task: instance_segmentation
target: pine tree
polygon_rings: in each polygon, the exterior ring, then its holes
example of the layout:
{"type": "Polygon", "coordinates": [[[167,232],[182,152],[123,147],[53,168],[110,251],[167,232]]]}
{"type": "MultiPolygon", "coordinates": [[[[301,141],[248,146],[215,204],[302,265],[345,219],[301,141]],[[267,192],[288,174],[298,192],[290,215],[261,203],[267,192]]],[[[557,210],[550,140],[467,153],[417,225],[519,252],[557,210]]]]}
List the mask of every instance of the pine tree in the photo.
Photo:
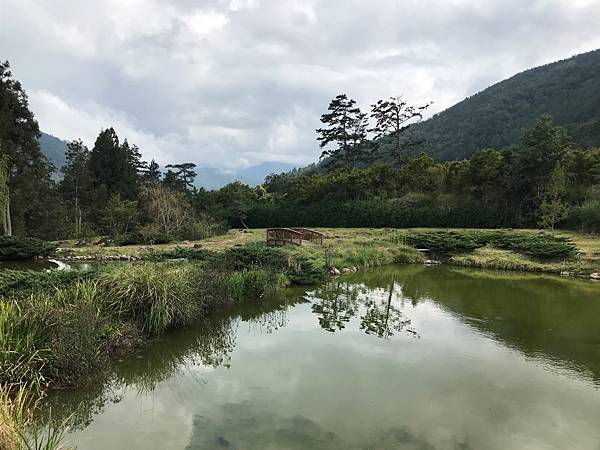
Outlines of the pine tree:
{"type": "Polygon", "coordinates": [[[161,177],[161,173],[159,164],[153,159],[152,159],[142,177],[145,183],[150,184],[156,184],[160,183],[161,177]]]}
{"type": "MultiPolygon", "coordinates": [[[[165,167],[169,169],[176,169],[173,171],[168,170],[169,179],[168,183],[170,183],[178,190],[184,191],[193,190],[193,183],[197,173],[195,172],[196,164],[187,162],[189,163],[170,164],[165,167]],[[170,171],[173,174],[169,174],[170,171]]],[[[167,176],[165,176],[165,180],[167,180],[167,176]]]]}
{"type": "Polygon", "coordinates": [[[82,232],[83,214],[84,205],[89,199],[91,187],[93,182],[89,168],[89,164],[90,152],[81,140],[75,140],[67,144],[66,159],[66,164],[60,169],[63,173],[63,179],[60,186],[63,196],[68,203],[72,204],[74,217],[74,231],[76,236],[80,236],[82,232]]]}
{"type": "Polygon", "coordinates": [[[548,180],[546,188],[541,197],[541,202],[539,208],[539,214],[538,223],[541,227],[553,229],[555,225],[566,218],[568,213],[568,206],[564,199],[567,191],[566,186],[566,176],[561,164],[558,161],[548,180]]]}
{"type": "Polygon", "coordinates": [[[387,100],[378,100],[375,104],[371,105],[371,116],[376,122],[375,127],[368,131],[375,133],[375,140],[387,136],[394,136],[394,154],[397,159],[402,160],[409,156],[404,154],[405,149],[416,144],[402,141],[402,133],[410,126],[410,122],[416,120],[420,121],[423,117],[423,112],[432,104],[430,103],[420,106],[414,106],[410,105],[400,96],[391,97],[387,100]]]}
{"type": "Polygon", "coordinates": [[[126,139],[121,146],[115,130],[111,127],[101,132],[98,137],[90,154],[89,166],[98,196],[99,206],[104,206],[110,197],[117,194],[126,200],[134,200],[137,196],[138,184],[139,152],[136,147],[130,147],[126,139]]]}
{"type": "Polygon", "coordinates": [[[328,107],[328,112],[321,116],[321,122],[328,126],[316,130],[320,147],[323,148],[332,143],[336,144],[337,148],[333,150],[324,150],[321,155],[321,158],[339,155],[348,159],[352,157],[352,150],[356,148],[358,144],[363,142],[366,138],[366,115],[362,114],[360,110],[356,105],[356,101],[348,98],[346,94],[340,94],[331,101],[328,107]]]}
{"type": "Polygon", "coordinates": [[[24,234],[26,230],[26,215],[33,209],[47,206],[40,203],[40,191],[48,188],[52,167],[48,161],[43,155],[37,140],[40,134],[38,123],[29,109],[28,98],[20,83],[12,77],[9,62],[0,63],[0,152],[6,166],[7,180],[4,188],[6,195],[0,214],[5,235],[11,235],[14,231],[24,234]]]}

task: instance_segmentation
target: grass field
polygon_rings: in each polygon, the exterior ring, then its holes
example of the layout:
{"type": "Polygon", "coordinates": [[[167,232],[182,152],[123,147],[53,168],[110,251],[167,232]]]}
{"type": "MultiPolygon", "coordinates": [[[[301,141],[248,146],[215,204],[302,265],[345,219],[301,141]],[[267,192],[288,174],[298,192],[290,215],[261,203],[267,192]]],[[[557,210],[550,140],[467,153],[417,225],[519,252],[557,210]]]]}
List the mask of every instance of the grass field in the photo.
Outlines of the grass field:
{"type": "MultiPolygon", "coordinates": [[[[570,237],[579,252],[576,256],[565,260],[540,260],[518,252],[486,246],[467,253],[449,255],[445,262],[454,265],[473,267],[518,270],[555,273],[568,272],[575,274],[586,275],[595,272],[600,272],[600,236],[564,231],[556,232],[570,237]]],[[[316,228],[325,235],[323,248],[307,244],[300,248],[289,247],[285,250],[293,254],[304,253],[342,269],[349,266],[380,265],[368,263],[366,253],[383,252],[403,243],[402,233],[408,230],[363,228],[316,228]]],[[[139,245],[116,247],[108,247],[93,245],[76,247],[76,241],[63,241],[58,244],[64,250],[60,253],[76,256],[109,256],[122,255],[139,257],[150,251],[163,252],[179,248],[191,248],[195,246],[212,251],[219,251],[253,242],[265,241],[266,232],[263,228],[250,230],[231,230],[226,234],[201,241],[187,242],[151,246],[139,245]]],[[[410,231],[423,231],[418,228],[410,231]]],[[[459,230],[467,233],[472,230],[459,230]]]]}

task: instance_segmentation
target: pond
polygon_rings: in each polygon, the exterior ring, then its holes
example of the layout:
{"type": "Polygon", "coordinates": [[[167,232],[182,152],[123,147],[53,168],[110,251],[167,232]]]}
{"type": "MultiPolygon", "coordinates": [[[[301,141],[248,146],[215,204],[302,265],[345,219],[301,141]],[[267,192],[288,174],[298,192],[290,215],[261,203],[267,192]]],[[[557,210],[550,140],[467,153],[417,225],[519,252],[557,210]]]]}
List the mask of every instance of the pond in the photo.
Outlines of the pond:
{"type": "Polygon", "coordinates": [[[115,364],[107,382],[79,390],[56,393],[49,399],[56,415],[74,412],[75,427],[65,441],[81,450],[114,448],[167,449],[558,449],[600,449],[600,283],[538,275],[438,267],[405,266],[385,268],[341,277],[311,290],[288,289],[274,297],[262,299],[231,314],[168,335],[137,354],[115,364]]]}
{"type": "Polygon", "coordinates": [[[24,271],[28,270],[37,271],[44,271],[57,269],[58,270],[85,270],[93,268],[96,264],[87,262],[75,262],[69,261],[69,262],[58,260],[51,259],[47,260],[14,261],[0,261],[0,271],[5,270],[15,270],[24,271]]]}

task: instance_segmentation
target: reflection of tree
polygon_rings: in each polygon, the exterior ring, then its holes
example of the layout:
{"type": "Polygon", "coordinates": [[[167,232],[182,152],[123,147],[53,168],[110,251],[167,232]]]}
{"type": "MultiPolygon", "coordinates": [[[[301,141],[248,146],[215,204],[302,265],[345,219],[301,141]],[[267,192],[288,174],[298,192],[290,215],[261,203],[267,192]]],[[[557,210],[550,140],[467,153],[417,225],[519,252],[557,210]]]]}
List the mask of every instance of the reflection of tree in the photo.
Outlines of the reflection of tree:
{"type": "Polygon", "coordinates": [[[312,310],[318,317],[319,323],[322,328],[328,331],[333,332],[344,329],[347,322],[358,313],[358,302],[359,286],[345,283],[335,282],[327,284],[322,288],[315,292],[315,296],[319,302],[312,304],[312,310]]]}
{"type": "Polygon", "coordinates": [[[249,320],[250,324],[258,327],[261,331],[264,330],[268,334],[269,334],[283,327],[287,324],[288,320],[287,308],[280,310],[276,310],[262,314],[256,318],[249,320]]]}
{"type": "Polygon", "coordinates": [[[158,383],[171,377],[184,368],[193,365],[200,365],[216,367],[222,366],[230,367],[230,354],[235,346],[238,319],[222,317],[213,317],[212,320],[206,320],[199,323],[193,328],[182,329],[171,334],[168,339],[158,340],[136,355],[132,355],[121,362],[110,367],[100,383],[96,383],[81,390],[71,391],[69,395],[52,395],[45,404],[50,407],[53,419],[61,421],[68,417],[70,426],[74,429],[82,429],[91,423],[95,415],[101,413],[107,403],[118,403],[121,399],[120,390],[124,387],[132,386],[141,394],[152,391],[158,383]]]}
{"type": "Polygon", "coordinates": [[[401,331],[406,331],[414,336],[418,336],[416,331],[410,327],[410,319],[405,318],[400,307],[394,305],[395,282],[393,276],[385,298],[372,300],[372,296],[377,296],[383,283],[387,281],[379,280],[377,285],[369,285],[347,282],[343,283],[338,281],[326,284],[314,293],[315,302],[312,306],[312,311],[317,315],[320,326],[324,329],[331,332],[342,330],[350,320],[358,314],[361,307],[366,311],[360,316],[360,327],[366,334],[373,335],[383,338],[388,338],[401,331]]]}
{"type": "Polygon", "coordinates": [[[52,418],[59,423],[69,417],[71,429],[83,429],[92,422],[94,416],[102,412],[107,404],[119,402],[122,398],[123,389],[131,386],[141,394],[154,390],[157,384],[175,375],[191,365],[200,365],[214,367],[231,367],[231,354],[236,344],[236,334],[240,322],[249,322],[265,329],[268,333],[287,325],[287,312],[290,306],[307,301],[300,294],[305,292],[291,289],[281,295],[263,298],[261,302],[241,304],[232,309],[221,311],[214,311],[209,318],[187,328],[173,331],[169,335],[149,343],[147,347],[117,363],[113,364],[92,384],[81,389],[69,391],[68,395],[61,393],[50,395],[45,404],[47,413],[51,408],[52,418]]]}
{"type": "Polygon", "coordinates": [[[366,334],[375,335],[382,338],[388,338],[393,336],[394,332],[399,332],[406,328],[411,323],[411,319],[406,319],[400,309],[392,304],[392,300],[394,291],[394,279],[392,278],[391,284],[389,290],[389,294],[384,302],[379,303],[373,300],[369,300],[365,302],[366,310],[365,314],[361,318],[360,329],[364,330],[366,334]]]}

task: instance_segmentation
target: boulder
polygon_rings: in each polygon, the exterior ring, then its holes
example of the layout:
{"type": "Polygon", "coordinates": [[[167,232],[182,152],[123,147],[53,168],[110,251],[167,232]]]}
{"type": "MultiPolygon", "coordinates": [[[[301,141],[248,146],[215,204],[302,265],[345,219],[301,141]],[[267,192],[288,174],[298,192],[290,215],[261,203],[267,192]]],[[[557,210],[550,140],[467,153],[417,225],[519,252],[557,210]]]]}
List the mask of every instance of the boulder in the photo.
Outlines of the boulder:
{"type": "Polygon", "coordinates": [[[591,279],[594,280],[600,280],[600,273],[592,273],[590,276],[591,279]]]}
{"type": "Polygon", "coordinates": [[[329,271],[330,274],[332,275],[336,275],[336,276],[341,274],[341,272],[335,267],[331,267],[329,271]]]}

